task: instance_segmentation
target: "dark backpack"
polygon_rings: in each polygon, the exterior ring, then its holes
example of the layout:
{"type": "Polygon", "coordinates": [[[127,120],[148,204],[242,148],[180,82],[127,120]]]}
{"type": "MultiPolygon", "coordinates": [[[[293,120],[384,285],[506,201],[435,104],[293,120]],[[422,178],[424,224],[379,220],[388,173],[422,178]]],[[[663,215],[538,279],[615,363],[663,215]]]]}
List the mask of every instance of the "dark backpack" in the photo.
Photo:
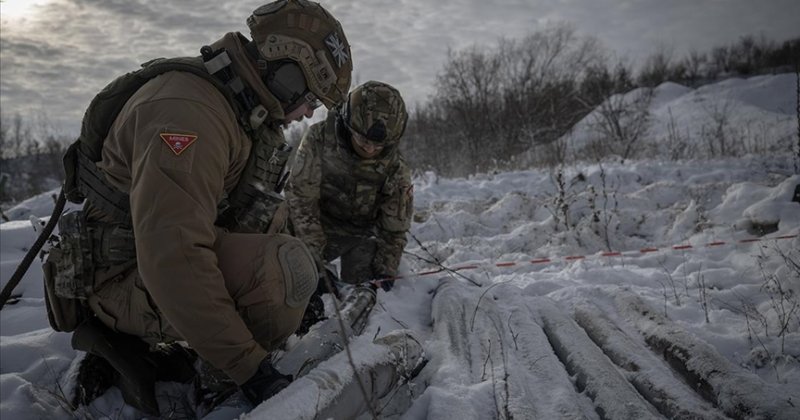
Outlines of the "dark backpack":
{"type": "Polygon", "coordinates": [[[169,59],[159,58],[143,64],[141,69],[126,74],[114,80],[93,98],[83,117],[80,136],[68,149],[63,158],[65,174],[64,190],[67,200],[79,204],[90,197],[116,220],[125,220],[129,217],[130,209],[127,195],[117,190],[107,183],[96,167],[96,162],[100,161],[104,141],[114,121],[129,98],[148,81],[162,74],[172,71],[182,71],[192,73],[214,84],[226,98],[237,115],[242,115],[241,106],[222,82],[208,72],[201,57],[183,57],[169,59]]]}

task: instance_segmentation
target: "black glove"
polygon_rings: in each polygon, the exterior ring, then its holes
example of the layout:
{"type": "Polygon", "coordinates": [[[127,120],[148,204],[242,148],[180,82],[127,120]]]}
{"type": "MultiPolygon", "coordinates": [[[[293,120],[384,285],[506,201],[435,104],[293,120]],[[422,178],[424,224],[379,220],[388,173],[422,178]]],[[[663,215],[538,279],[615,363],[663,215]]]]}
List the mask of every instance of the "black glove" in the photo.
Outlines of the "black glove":
{"type": "Polygon", "coordinates": [[[255,406],[270,398],[288,386],[293,379],[291,375],[284,375],[277,371],[268,360],[266,357],[260,364],[258,369],[254,376],[239,387],[250,402],[255,406]]]}
{"type": "Polygon", "coordinates": [[[380,287],[385,291],[388,292],[393,288],[395,280],[393,278],[395,277],[386,274],[382,274],[375,277],[379,282],[380,287]]]}
{"type": "Polygon", "coordinates": [[[300,325],[295,333],[299,335],[302,335],[308,332],[312,325],[326,319],[324,303],[321,299],[318,288],[312,295],[306,308],[300,325]]]}
{"type": "Polygon", "coordinates": [[[337,299],[342,299],[336,283],[340,281],[340,280],[337,274],[334,269],[326,265],[324,271],[320,273],[320,277],[318,282],[316,294],[321,295],[325,293],[330,293],[334,295],[337,299]]]}

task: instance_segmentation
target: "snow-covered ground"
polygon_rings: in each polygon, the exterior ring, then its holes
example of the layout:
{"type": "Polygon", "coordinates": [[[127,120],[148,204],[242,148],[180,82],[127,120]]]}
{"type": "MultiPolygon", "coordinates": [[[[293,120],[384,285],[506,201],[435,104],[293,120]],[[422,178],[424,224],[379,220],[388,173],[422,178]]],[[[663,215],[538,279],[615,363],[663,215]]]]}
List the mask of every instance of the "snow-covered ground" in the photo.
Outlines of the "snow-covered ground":
{"type": "MultiPolygon", "coordinates": [[[[707,342],[732,363],[758,375],[765,381],[780,384],[800,399],[800,270],[800,241],[797,237],[743,244],[739,241],[754,237],[759,226],[778,228],[766,238],[800,233],[800,203],[790,202],[800,177],[792,174],[791,159],[750,159],[687,163],[639,162],[626,165],[593,165],[570,168],[566,176],[569,191],[565,194],[570,228],[555,219],[557,192],[553,174],[541,171],[518,172],[456,180],[430,179],[417,186],[415,198],[418,211],[413,233],[423,246],[411,242],[406,261],[411,272],[432,267],[421,259],[437,260],[450,267],[478,265],[478,269],[458,272],[483,286],[479,288],[464,281],[462,293],[473,301],[467,315],[479,312],[478,301],[488,286],[497,285],[483,300],[493,300],[506,322],[522,302],[535,302],[535,298],[547,297],[568,313],[588,302],[617,318],[626,316],[618,313],[614,300],[622,292],[632,292],[683,328],[707,342]],[[496,267],[501,262],[521,262],[513,267],[496,267]],[[622,255],[602,256],[610,251],[626,251],[622,255]],[[685,250],[672,250],[672,246],[693,245],[685,250]],[[648,248],[658,248],[657,252],[641,252],[648,248]],[[778,336],[782,325],[790,327],[778,336]],[[718,246],[706,246],[716,242],[726,242],[718,246]],[[547,257],[552,263],[538,263],[547,257]]],[[[456,400],[480,413],[489,391],[468,385],[457,371],[466,369],[438,344],[447,338],[434,333],[428,337],[433,357],[426,397],[417,401],[437,413],[456,400]]],[[[383,298],[387,317],[421,328],[430,322],[427,296],[437,285],[439,276],[401,281],[394,292],[401,299],[383,298]],[[421,299],[423,303],[410,311],[408,305],[421,299]]],[[[537,378],[531,378],[534,393],[547,391],[536,387],[537,378]]],[[[475,333],[475,346],[488,345],[478,341],[480,334],[475,333]]],[[[511,364],[507,370],[514,372],[521,369],[511,364]]]]}
{"type": "MultiPolygon", "coordinates": [[[[468,179],[445,179],[429,172],[415,179],[415,217],[401,269],[405,275],[390,292],[378,291],[378,302],[362,336],[352,342],[358,355],[373,338],[398,329],[411,329],[422,343],[429,362],[410,385],[384,403],[381,417],[411,419],[547,418],[612,417],[636,413],[637,392],[606,378],[617,371],[641,392],[641,383],[677,374],[657,357],[662,336],[679,337],[678,346],[694,349],[689,356],[719,354],[728,372],[714,378],[711,385],[734,393],[755,383],[768,397],[758,402],[766,407],[784,402],[787,395],[800,406],[800,213],[800,203],[792,201],[800,182],[791,152],[780,155],[717,160],[609,162],[475,176],[468,179]],[[623,396],[634,393],[622,404],[628,413],[598,410],[605,400],[623,396]],[[460,270],[418,275],[445,267],[460,270]],[[588,360],[596,371],[584,372],[588,360]],[[603,340],[612,331],[620,337],[603,340]],[[629,351],[647,347],[656,351],[629,351]]],[[[0,312],[0,417],[9,419],[72,418],[66,406],[76,365],[83,355],[71,349],[68,335],[49,329],[44,308],[41,269],[35,263],[16,290],[23,297],[0,312]]],[[[7,213],[24,219],[0,224],[0,277],[4,285],[36,236],[30,216],[48,217],[53,205],[51,194],[44,194],[7,213]]],[[[771,92],[756,91],[751,82],[731,81],[729,95],[766,109],[783,109],[788,93],[781,81],[761,79],[758,84],[782,86],[771,92]]],[[[93,418],[137,418],[139,413],[123,404],[119,391],[112,389],[79,414],[93,418]]],[[[663,387],[693,413],[719,413],[711,404],[671,382],[663,387]]],[[[293,411],[269,412],[258,407],[249,418],[295,418],[293,411]]],[[[347,358],[339,357],[324,368],[347,370],[347,358]]],[[[672,109],[673,115],[689,115],[691,100],[672,109]]],[[[736,396],[718,396],[719,407],[737,403],[736,396]]],[[[164,384],[160,391],[182,392],[164,384]]]]}

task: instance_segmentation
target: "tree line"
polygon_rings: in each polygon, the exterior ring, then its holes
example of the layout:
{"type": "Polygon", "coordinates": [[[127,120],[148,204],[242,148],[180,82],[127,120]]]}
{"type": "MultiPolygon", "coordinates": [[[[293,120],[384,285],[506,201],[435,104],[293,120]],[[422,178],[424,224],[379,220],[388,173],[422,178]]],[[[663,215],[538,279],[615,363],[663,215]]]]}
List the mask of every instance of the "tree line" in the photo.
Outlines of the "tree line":
{"type": "Polygon", "coordinates": [[[3,116],[0,120],[0,203],[17,202],[58,186],[63,178],[63,173],[61,160],[70,140],[56,131],[42,115],[33,115],[26,119],[18,114],[11,117],[3,116]]]}
{"type": "Polygon", "coordinates": [[[645,134],[648,121],[647,111],[653,88],[667,80],[694,87],[728,77],[794,71],[800,52],[800,37],[779,43],[761,37],[744,36],[731,45],[716,47],[707,53],[692,51],[678,59],[665,47],[656,48],[636,72],[630,63],[615,57],[594,38],[580,36],[568,24],[556,24],[520,39],[502,39],[492,46],[473,46],[463,50],[451,51],[436,78],[432,95],[412,112],[406,135],[401,147],[411,166],[419,170],[432,170],[444,176],[461,176],[493,170],[516,169],[522,166],[562,164],[567,156],[566,144],[558,140],[590,112],[600,107],[595,125],[606,141],[591,145],[584,158],[597,158],[611,154],[627,159],[634,156],[636,142],[645,134]],[[618,94],[633,91],[638,93],[631,99],[618,94]],[[536,154],[528,153],[535,144],[536,154]]]}

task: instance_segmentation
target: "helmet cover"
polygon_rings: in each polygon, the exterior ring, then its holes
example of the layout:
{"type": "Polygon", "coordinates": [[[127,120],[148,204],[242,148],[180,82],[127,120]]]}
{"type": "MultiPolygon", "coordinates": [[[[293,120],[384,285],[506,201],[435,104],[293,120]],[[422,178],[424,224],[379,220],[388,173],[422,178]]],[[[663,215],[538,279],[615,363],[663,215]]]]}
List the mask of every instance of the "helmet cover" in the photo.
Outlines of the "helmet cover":
{"type": "Polygon", "coordinates": [[[256,42],[259,52],[267,61],[292,60],[300,65],[310,91],[329,108],[344,101],[350,86],[352,71],[352,58],[349,44],[340,23],[318,3],[305,0],[278,0],[257,8],[247,20],[252,39],[256,42]]]}
{"type": "Polygon", "coordinates": [[[386,83],[374,81],[368,81],[354,89],[349,95],[345,110],[344,120],[348,128],[362,135],[371,141],[387,145],[397,143],[405,131],[408,116],[404,102],[398,90],[386,83]]]}

